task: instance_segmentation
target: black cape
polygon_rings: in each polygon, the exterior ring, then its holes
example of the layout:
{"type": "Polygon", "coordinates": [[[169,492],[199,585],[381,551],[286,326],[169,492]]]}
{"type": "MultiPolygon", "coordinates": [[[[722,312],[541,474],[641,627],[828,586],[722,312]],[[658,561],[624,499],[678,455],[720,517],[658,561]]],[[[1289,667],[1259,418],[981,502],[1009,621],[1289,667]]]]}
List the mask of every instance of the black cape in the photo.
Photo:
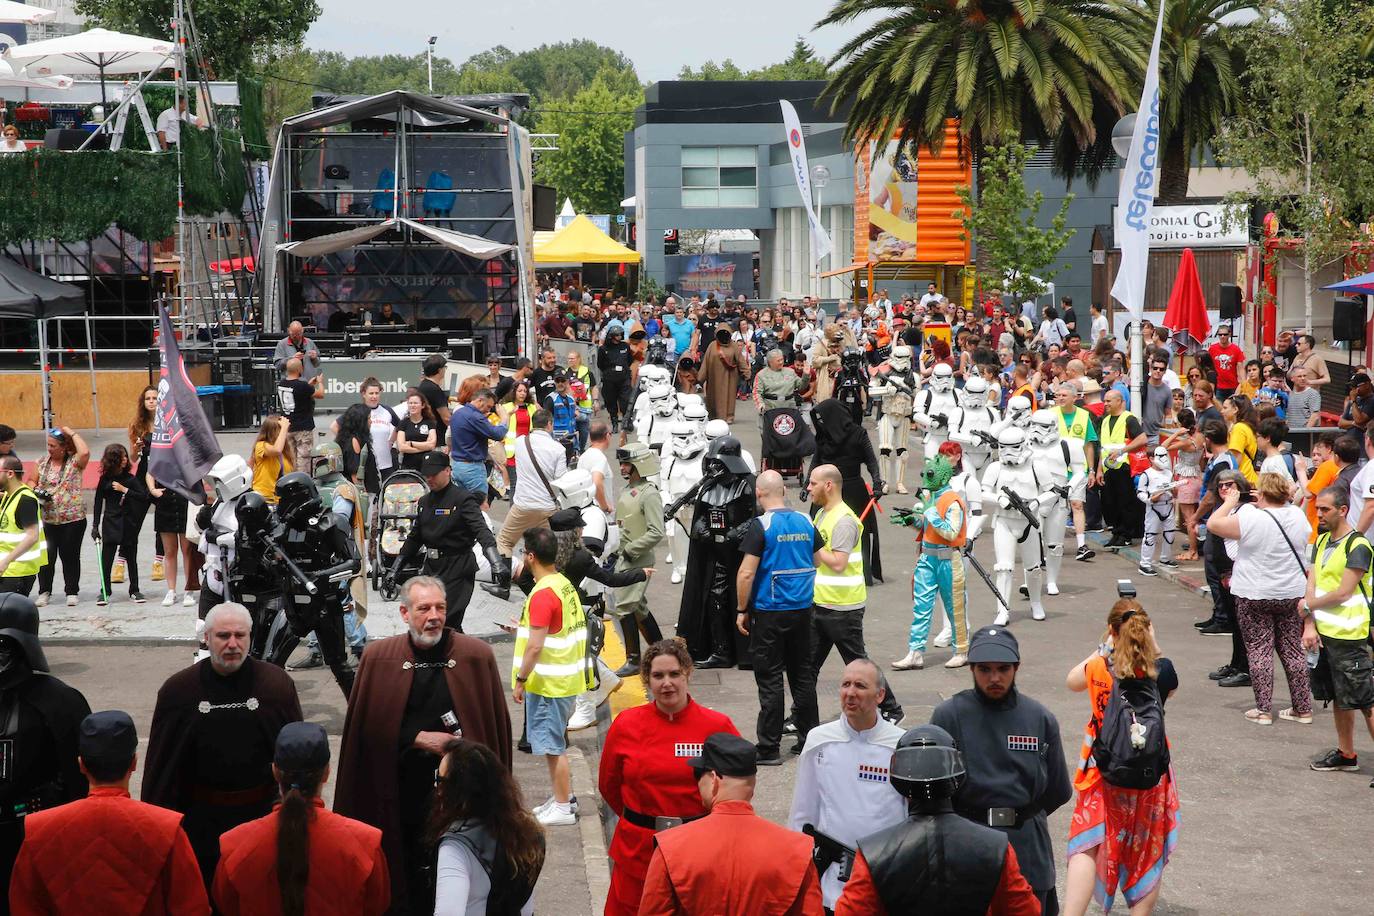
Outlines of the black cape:
{"type": "MultiPolygon", "coordinates": [[[[699,660],[711,654],[713,648],[710,622],[706,608],[717,563],[721,562],[727,565],[726,586],[722,602],[727,618],[727,630],[734,636],[735,659],[737,664],[748,667],[752,662],[749,638],[739,633],[735,625],[736,599],[736,577],[742,558],[738,542],[720,545],[693,537],[690,541],[687,564],[676,632],[685,641],[692,657],[699,660]]],[[[741,495],[729,504],[731,514],[743,521],[758,515],[754,497],[754,476],[748,475],[741,495]]],[[[703,510],[698,506],[694,509],[693,526],[703,510]]]]}

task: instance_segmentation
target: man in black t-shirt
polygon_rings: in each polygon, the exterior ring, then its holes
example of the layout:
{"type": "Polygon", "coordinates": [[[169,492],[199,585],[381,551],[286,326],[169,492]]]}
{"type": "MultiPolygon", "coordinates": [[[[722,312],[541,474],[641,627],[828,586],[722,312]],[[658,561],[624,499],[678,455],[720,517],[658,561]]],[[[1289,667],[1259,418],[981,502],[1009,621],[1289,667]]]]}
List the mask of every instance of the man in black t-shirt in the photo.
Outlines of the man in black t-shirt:
{"type": "Polygon", "coordinates": [[[530,378],[536,403],[542,404],[557,391],[554,377],[555,372],[558,368],[556,351],[551,348],[546,348],[541,351],[539,365],[531,374],[530,378]]]}
{"type": "Polygon", "coordinates": [[[709,299],[706,304],[705,313],[697,319],[697,327],[693,339],[692,349],[696,352],[698,361],[704,353],[706,346],[715,339],[715,332],[717,325],[728,324],[720,314],[718,303],[713,299],[709,299]]]}
{"type": "Polygon", "coordinates": [[[442,450],[445,446],[451,412],[448,393],[443,386],[447,361],[443,354],[434,354],[426,358],[422,366],[422,378],[416,387],[431,408],[438,422],[436,426],[436,449],[442,450]]]}
{"type": "Polygon", "coordinates": [[[316,376],[312,383],[302,380],[303,364],[299,358],[292,358],[286,362],[286,375],[278,384],[278,396],[282,415],[288,419],[288,434],[293,444],[297,465],[301,466],[312,455],[315,426],[314,413],[314,401],[324,398],[323,376],[316,376]]]}

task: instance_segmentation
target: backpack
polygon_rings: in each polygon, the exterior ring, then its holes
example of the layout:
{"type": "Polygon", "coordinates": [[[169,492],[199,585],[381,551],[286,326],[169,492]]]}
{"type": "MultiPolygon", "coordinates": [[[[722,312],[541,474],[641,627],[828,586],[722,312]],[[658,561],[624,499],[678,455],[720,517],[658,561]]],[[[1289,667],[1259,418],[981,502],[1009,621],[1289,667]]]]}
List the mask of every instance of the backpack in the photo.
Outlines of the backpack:
{"type": "Polygon", "coordinates": [[[1170,766],[1170,753],[1165,732],[1163,704],[1155,680],[1148,678],[1116,678],[1096,737],[1092,746],[1092,755],[1102,777],[1113,786],[1132,789],[1149,789],[1157,785],[1170,766]]]}

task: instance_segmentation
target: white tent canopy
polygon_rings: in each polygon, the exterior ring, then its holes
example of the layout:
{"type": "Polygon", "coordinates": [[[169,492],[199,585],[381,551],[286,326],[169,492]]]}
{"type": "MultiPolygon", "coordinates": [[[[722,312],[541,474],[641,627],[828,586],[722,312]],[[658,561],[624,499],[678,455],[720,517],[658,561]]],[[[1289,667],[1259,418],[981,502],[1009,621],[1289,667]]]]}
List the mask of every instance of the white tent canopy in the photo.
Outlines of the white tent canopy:
{"type": "Polygon", "coordinates": [[[63,75],[45,76],[31,76],[25,69],[17,69],[6,60],[0,59],[0,87],[40,88],[65,90],[70,89],[74,82],[71,77],[63,75]]]}
{"type": "Polygon", "coordinates": [[[10,0],[0,0],[0,23],[17,23],[32,25],[52,17],[56,14],[55,10],[47,9],[28,5],[10,0]]]}
{"type": "Polygon", "coordinates": [[[305,240],[277,245],[277,250],[302,258],[315,257],[351,248],[371,240],[398,225],[403,225],[450,249],[480,260],[488,260],[514,250],[514,245],[498,243],[474,235],[443,229],[406,218],[391,218],[381,222],[305,240]]]}

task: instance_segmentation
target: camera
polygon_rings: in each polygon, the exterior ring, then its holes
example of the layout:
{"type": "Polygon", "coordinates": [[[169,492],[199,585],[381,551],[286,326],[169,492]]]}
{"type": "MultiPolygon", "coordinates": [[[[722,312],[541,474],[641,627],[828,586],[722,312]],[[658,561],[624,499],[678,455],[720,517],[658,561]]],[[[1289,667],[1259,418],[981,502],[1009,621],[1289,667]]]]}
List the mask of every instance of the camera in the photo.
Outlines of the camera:
{"type": "Polygon", "coordinates": [[[1118,598],[1137,598],[1137,590],[1132,580],[1128,579],[1118,579],[1116,583],[1118,598]]]}
{"type": "Polygon", "coordinates": [[[54,496],[51,491],[34,488],[33,492],[36,498],[41,502],[50,502],[54,496]]]}

